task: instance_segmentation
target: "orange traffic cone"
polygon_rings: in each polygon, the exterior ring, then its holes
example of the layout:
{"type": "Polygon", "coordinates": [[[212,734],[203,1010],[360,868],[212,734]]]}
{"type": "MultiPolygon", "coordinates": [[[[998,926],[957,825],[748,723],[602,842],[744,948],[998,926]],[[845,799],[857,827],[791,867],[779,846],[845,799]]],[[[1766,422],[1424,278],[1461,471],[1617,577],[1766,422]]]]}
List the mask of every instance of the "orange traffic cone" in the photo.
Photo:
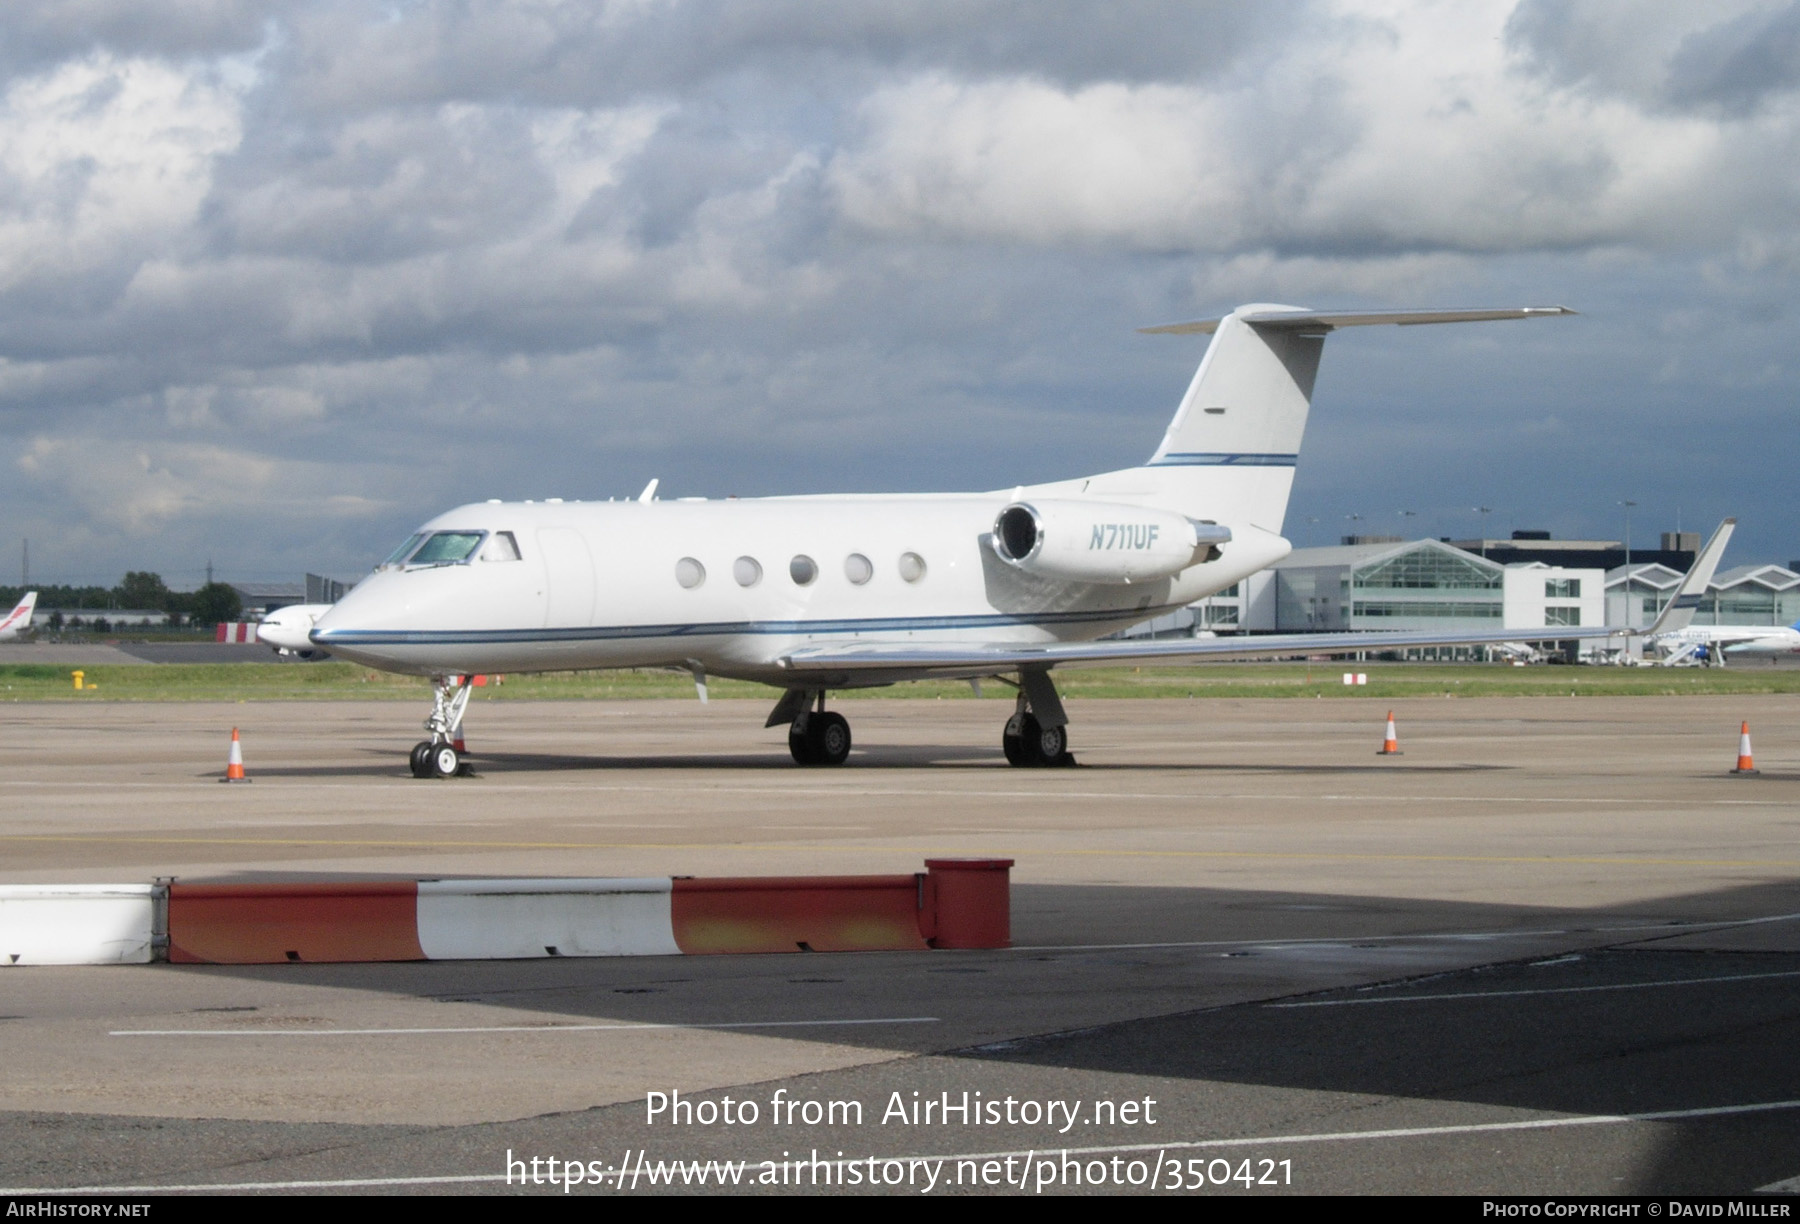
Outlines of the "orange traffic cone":
{"type": "Polygon", "coordinates": [[[1754,767],[1750,735],[1747,720],[1741,724],[1738,756],[1736,768],[1730,772],[1735,775],[1754,775],[1761,772],[1754,767]]]}
{"type": "Polygon", "coordinates": [[[226,773],[221,782],[250,782],[245,773],[238,729],[233,727],[226,773]]]}
{"type": "Polygon", "coordinates": [[[1401,751],[1398,747],[1395,723],[1393,714],[1390,709],[1387,716],[1385,736],[1382,748],[1378,751],[1378,755],[1400,755],[1401,751]]]}

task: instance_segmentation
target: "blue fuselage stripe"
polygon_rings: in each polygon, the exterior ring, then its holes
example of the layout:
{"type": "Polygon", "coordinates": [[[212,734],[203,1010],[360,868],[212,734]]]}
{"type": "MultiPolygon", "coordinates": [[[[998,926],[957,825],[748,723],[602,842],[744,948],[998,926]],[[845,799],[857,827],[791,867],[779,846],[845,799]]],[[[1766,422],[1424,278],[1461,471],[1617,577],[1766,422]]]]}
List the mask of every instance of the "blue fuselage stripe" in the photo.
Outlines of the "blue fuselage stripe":
{"type": "Polygon", "coordinates": [[[369,630],[338,628],[315,632],[311,639],[321,645],[460,645],[545,642],[556,643],[753,635],[804,636],[980,629],[1007,626],[1086,624],[1145,619],[1165,613],[1177,605],[1141,609],[1129,608],[1080,612],[803,621],[758,621],[487,630],[369,630]]]}

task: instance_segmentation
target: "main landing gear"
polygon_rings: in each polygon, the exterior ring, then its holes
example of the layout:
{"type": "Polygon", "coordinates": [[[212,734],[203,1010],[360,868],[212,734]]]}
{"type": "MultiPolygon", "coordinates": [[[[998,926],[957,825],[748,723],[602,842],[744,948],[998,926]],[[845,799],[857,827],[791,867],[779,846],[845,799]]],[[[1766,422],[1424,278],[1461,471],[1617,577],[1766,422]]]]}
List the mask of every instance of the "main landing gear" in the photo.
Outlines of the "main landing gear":
{"type": "Polygon", "coordinates": [[[431,715],[423,722],[429,738],[415,745],[410,754],[411,773],[416,778],[444,778],[469,775],[471,771],[454,741],[454,732],[460,725],[473,690],[467,683],[453,682],[452,677],[434,676],[434,706],[431,715]]]}
{"type": "MultiPolygon", "coordinates": [[[[1033,669],[1020,672],[1017,704],[1003,731],[1002,746],[1007,762],[1016,767],[1074,766],[1075,759],[1068,749],[1068,719],[1047,669],[1033,669]]],[[[788,746],[794,761],[802,766],[842,764],[851,750],[851,731],[844,717],[824,708],[825,690],[795,688],[787,690],[769,715],[765,727],[789,724],[788,746]]]]}
{"type": "Polygon", "coordinates": [[[1015,712],[1005,725],[1002,738],[1002,748],[1008,763],[1016,767],[1054,767],[1075,765],[1075,759],[1068,750],[1067,717],[1047,670],[1021,671],[1015,712]]]}
{"type": "Polygon", "coordinates": [[[825,690],[791,689],[786,693],[770,715],[767,726],[775,726],[784,720],[790,723],[788,742],[791,756],[800,765],[841,765],[850,753],[852,739],[849,725],[842,715],[824,709],[825,690]]]}

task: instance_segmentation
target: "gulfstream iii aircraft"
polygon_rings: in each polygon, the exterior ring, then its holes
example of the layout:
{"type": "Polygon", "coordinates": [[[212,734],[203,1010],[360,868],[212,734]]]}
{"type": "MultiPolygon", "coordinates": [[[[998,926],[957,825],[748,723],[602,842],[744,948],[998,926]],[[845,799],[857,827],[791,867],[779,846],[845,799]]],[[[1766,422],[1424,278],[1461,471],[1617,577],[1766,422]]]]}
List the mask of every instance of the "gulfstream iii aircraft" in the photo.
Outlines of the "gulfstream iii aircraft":
{"type": "MultiPolygon", "coordinates": [[[[1003,680],[1019,690],[1001,739],[1006,760],[1021,767],[1069,762],[1067,718],[1050,672],[1071,665],[1359,650],[1517,640],[1519,629],[1136,641],[1100,639],[1229,587],[1290,553],[1281,531],[1325,336],[1339,327],[1519,319],[1570,314],[1564,307],[1390,312],[1322,312],[1281,305],[1247,305],[1221,318],[1145,329],[1162,334],[1213,334],[1207,351],[1159,446],[1142,466],[1072,480],[971,494],[652,501],[650,488],[637,502],[499,501],[461,506],[430,521],[317,621],[310,641],[344,659],[437,678],[434,707],[411,763],[416,776],[452,776],[460,764],[451,739],[472,690],[459,679],[467,674],[661,666],[691,670],[703,699],[708,675],[759,681],[783,690],[765,725],[788,725],[791,756],[802,765],[842,763],[852,745],[848,722],[825,705],[827,692],[932,677],[1003,680]]],[[[1558,640],[1624,631],[1556,629],[1558,640]]]]}

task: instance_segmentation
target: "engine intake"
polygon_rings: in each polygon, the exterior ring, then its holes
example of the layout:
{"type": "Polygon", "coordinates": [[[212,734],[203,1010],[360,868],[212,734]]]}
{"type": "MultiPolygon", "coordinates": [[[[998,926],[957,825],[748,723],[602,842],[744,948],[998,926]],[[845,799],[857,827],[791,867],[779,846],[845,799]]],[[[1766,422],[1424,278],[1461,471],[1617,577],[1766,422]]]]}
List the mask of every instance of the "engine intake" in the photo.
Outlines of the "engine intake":
{"type": "Polygon", "coordinates": [[[1231,530],[1215,523],[1193,520],[1174,512],[1119,504],[1049,500],[1011,503],[998,513],[991,536],[993,550],[1004,562],[1026,573],[1065,580],[1120,585],[1169,577],[1192,565],[1218,558],[1219,546],[1231,541],[1231,530]]]}

